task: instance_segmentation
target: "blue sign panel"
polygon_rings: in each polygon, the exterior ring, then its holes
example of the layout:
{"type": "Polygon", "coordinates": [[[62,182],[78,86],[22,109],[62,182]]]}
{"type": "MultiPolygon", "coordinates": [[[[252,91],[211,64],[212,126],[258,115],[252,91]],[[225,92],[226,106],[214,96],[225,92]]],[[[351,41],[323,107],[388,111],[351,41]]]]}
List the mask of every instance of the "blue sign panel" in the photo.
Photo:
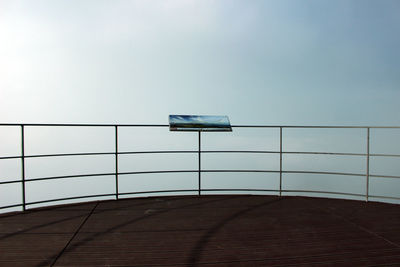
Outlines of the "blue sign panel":
{"type": "Polygon", "coordinates": [[[169,125],[171,131],[232,131],[232,130],[228,116],[219,116],[197,115],[169,115],[169,125]]]}

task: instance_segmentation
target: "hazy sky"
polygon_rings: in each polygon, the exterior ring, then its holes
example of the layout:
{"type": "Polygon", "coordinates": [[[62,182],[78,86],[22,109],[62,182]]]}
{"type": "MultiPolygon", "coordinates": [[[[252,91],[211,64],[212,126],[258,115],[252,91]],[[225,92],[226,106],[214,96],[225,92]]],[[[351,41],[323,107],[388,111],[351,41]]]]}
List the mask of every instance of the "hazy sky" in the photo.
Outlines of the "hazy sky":
{"type": "MultiPolygon", "coordinates": [[[[400,0],[392,0],[161,0],[124,1],[114,0],[0,0],[0,123],[168,123],[168,114],[228,115],[232,124],[303,125],[400,125],[400,0]]],[[[42,129],[26,127],[26,154],[109,151],[114,149],[114,129],[95,129],[101,132],[81,134],[77,129],[42,129]]],[[[283,151],[366,152],[366,130],[310,131],[285,129],[283,151]]],[[[83,158],[31,158],[26,160],[26,178],[116,171],[113,156],[83,158]]],[[[108,193],[114,189],[114,175],[101,179],[97,177],[28,183],[27,201],[78,195],[108,193]]],[[[119,130],[119,151],[129,151],[159,149],[197,149],[197,134],[169,133],[166,128],[155,132],[125,128],[119,130]]],[[[279,131],[275,129],[249,133],[235,127],[234,132],[224,135],[203,134],[202,149],[260,149],[279,150],[279,131]]],[[[294,175],[284,174],[283,189],[327,190],[365,194],[365,177],[294,175]]],[[[365,173],[366,161],[364,157],[350,158],[283,155],[283,170],[303,170],[365,173]]],[[[119,155],[119,171],[131,171],[177,169],[197,169],[197,155],[163,155],[119,155]]],[[[197,188],[197,173],[168,174],[168,179],[155,175],[121,176],[120,183],[122,192],[164,189],[197,188]]],[[[202,169],[279,169],[279,155],[223,155],[203,154],[202,169]]],[[[276,188],[280,185],[278,173],[246,175],[246,179],[240,174],[203,173],[204,188],[276,188]]],[[[399,131],[371,130],[371,153],[399,153],[399,131]]],[[[0,155],[18,155],[20,151],[20,129],[16,127],[2,127],[0,155]]],[[[398,196],[399,179],[371,179],[370,194],[398,196]]],[[[370,163],[370,174],[399,175],[399,157],[383,162],[375,156],[370,163]]],[[[21,185],[16,183],[0,186],[0,205],[21,203],[21,185]]],[[[1,161],[1,180],[21,179],[20,159],[1,161]]]]}
{"type": "Polygon", "coordinates": [[[341,0],[267,1],[229,0],[98,1],[69,0],[45,1],[14,1],[0,0],[0,122],[167,123],[168,114],[192,114],[229,115],[233,124],[258,123],[269,124],[400,125],[400,98],[400,0],[341,0]]]}

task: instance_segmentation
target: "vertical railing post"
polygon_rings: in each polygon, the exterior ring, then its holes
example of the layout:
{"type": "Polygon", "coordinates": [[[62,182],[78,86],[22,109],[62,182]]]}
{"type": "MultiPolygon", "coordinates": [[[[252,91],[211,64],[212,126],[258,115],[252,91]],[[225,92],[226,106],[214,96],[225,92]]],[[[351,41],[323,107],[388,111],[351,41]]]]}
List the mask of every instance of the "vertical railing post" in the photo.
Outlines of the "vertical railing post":
{"type": "Polygon", "coordinates": [[[367,131],[367,154],[366,171],[366,200],[368,203],[369,197],[369,172],[370,154],[370,129],[368,126],[367,131]]]}
{"type": "Polygon", "coordinates": [[[21,164],[22,188],[22,203],[23,211],[27,210],[26,209],[26,201],[25,182],[25,152],[24,129],[24,125],[21,125],[21,164]]]}
{"type": "Polygon", "coordinates": [[[282,127],[280,127],[280,174],[279,191],[279,196],[282,196],[282,127]]]}
{"type": "Polygon", "coordinates": [[[119,126],[115,125],[115,196],[118,201],[119,197],[119,193],[118,176],[118,141],[118,127],[119,126]]]}
{"type": "Polygon", "coordinates": [[[198,194],[200,197],[201,193],[201,131],[198,131],[198,194]]]}

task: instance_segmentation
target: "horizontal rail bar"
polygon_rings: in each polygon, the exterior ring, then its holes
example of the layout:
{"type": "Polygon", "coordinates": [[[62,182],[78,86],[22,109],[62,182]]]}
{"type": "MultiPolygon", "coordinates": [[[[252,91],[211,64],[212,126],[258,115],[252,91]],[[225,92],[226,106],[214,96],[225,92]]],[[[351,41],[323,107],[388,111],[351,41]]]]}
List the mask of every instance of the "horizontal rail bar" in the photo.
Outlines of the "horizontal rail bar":
{"type": "MultiPolygon", "coordinates": [[[[155,153],[153,154],[162,153],[198,153],[198,150],[168,150],[166,151],[136,151],[128,152],[130,151],[124,152],[120,152],[117,154],[148,154],[155,153]]],[[[248,150],[202,150],[201,153],[278,153],[279,155],[279,151],[266,151],[248,150]]]]}
{"type": "Polygon", "coordinates": [[[30,155],[26,155],[25,158],[33,158],[50,157],[55,157],[74,156],[83,156],[102,155],[115,155],[115,152],[84,152],[82,153],[69,153],[51,154],[46,154],[30,155]]]}
{"type": "MultiPolygon", "coordinates": [[[[56,176],[44,177],[27,179],[24,181],[29,182],[49,180],[65,179],[72,178],[90,177],[101,176],[112,176],[116,174],[114,173],[95,173],[93,174],[80,174],[74,175],[56,176]]],[[[144,171],[124,172],[120,172],[117,174],[121,175],[142,174],[150,174],[173,173],[195,173],[199,171],[197,170],[162,170],[158,171],[144,171]]],[[[202,172],[276,172],[278,171],[274,171],[242,170],[202,170],[202,172]]],[[[0,182],[0,184],[8,184],[21,182],[23,180],[14,180],[10,181],[0,182]]]]}
{"type": "MultiPolygon", "coordinates": [[[[311,152],[293,151],[284,151],[281,153],[286,154],[306,154],[325,155],[335,155],[354,156],[366,156],[369,154],[365,153],[356,153],[338,152],[311,152]]],[[[378,153],[374,154],[370,153],[369,156],[384,157],[400,157],[400,154],[386,154],[378,153]]]]}
{"type": "MultiPolygon", "coordinates": [[[[119,193],[119,195],[123,195],[142,194],[161,193],[165,193],[184,192],[198,192],[198,190],[186,189],[182,189],[184,190],[163,190],[151,191],[147,191],[131,192],[119,193]]],[[[279,190],[267,189],[239,189],[235,188],[237,189],[202,189],[202,191],[251,191],[270,192],[279,192],[279,190]]]]}
{"type": "MultiPolygon", "coordinates": [[[[63,123],[65,124],[59,123],[0,123],[0,126],[42,126],[49,127],[53,126],[60,127],[68,126],[81,127],[112,127],[116,126],[121,127],[169,127],[169,124],[95,124],[73,123],[63,123]]],[[[400,126],[371,126],[365,125],[356,126],[334,125],[319,126],[317,125],[231,125],[231,127],[238,128],[299,128],[322,128],[353,129],[357,129],[368,128],[375,129],[400,129],[400,126]]]]}
{"type": "Polygon", "coordinates": [[[369,198],[380,198],[387,199],[400,200],[400,197],[386,196],[373,195],[369,195],[369,198]]]}
{"type": "Polygon", "coordinates": [[[0,184],[6,184],[19,183],[23,182],[22,178],[21,180],[13,180],[0,182],[0,184]]]}
{"type": "Polygon", "coordinates": [[[400,157],[400,155],[398,154],[370,154],[370,158],[371,156],[382,157],[400,157]]]}
{"type": "Polygon", "coordinates": [[[370,174],[369,176],[371,177],[378,178],[400,178],[400,176],[383,175],[373,174],[375,175],[370,174]]]}
{"type": "Polygon", "coordinates": [[[229,189],[225,188],[217,188],[213,189],[202,189],[202,191],[207,191],[211,192],[218,191],[247,191],[264,192],[279,192],[279,190],[269,189],[259,189],[243,188],[244,189],[237,188],[233,188],[229,189]]]}
{"type": "MultiPolygon", "coordinates": [[[[61,179],[74,178],[86,177],[101,176],[111,176],[116,174],[114,173],[96,173],[92,174],[80,174],[76,175],[56,176],[46,177],[27,179],[26,182],[61,179]]],[[[162,170],[158,171],[146,171],[124,172],[119,172],[119,175],[142,174],[172,173],[194,173],[199,171],[197,170],[162,170]]],[[[315,174],[334,175],[357,176],[365,176],[362,174],[352,173],[330,172],[303,171],[282,171],[283,173],[300,174],[315,174]]],[[[207,173],[216,172],[214,173],[223,172],[227,172],[250,173],[278,173],[281,171],[275,170],[215,170],[201,170],[201,172],[209,172],[207,173]]],[[[393,178],[400,179],[400,176],[381,175],[377,174],[371,174],[370,177],[379,178],[393,178]]],[[[9,181],[0,182],[0,184],[6,184],[19,183],[23,180],[11,180],[9,181]]]]}
{"type": "MultiPolygon", "coordinates": [[[[94,173],[92,174],[79,174],[75,175],[55,176],[36,178],[27,179],[24,181],[29,182],[51,180],[63,179],[74,178],[91,177],[100,176],[112,176],[116,173],[94,173]]],[[[195,173],[199,170],[160,170],[158,171],[145,171],[123,172],[118,172],[119,175],[151,174],[174,173],[195,173]]],[[[333,175],[356,176],[364,176],[363,174],[353,173],[331,172],[307,171],[282,171],[282,173],[297,174],[312,174],[333,175]]],[[[278,173],[281,171],[275,170],[231,170],[233,169],[224,170],[201,170],[201,172],[208,173],[219,173],[223,172],[240,173],[278,173]]],[[[393,178],[400,179],[400,176],[396,176],[382,175],[374,174],[369,177],[380,178],[393,178]]],[[[7,184],[18,183],[23,180],[12,180],[10,181],[0,182],[0,184],[7,184]]]]}
{"type": "Polygon", "coordinates": [[[339,192],[327,191],[309,190],[282,190],[282,192],[293,193],[313,193],[328,194],[345,195],[352,196],[365,197],[365,194],[348,193],[344,192],[339,192]]]}
{"type": "Polygon", "coordinates": [[[199,171],[197,170],[162,170],[158,171],[145,171],[127,172],[120,172],[117,174],[122,175],[139,174],[151,174],[168,173],[196,173],[199,171]]]}
{"type": "Polygon", "coordinates": [[[203,150],[200,152],[205,153],[259,153],[274,154],[278,154],[281,152],[277,151],[268,151],[250,150],[203,150]]]}
{"type": "Polygon", "coordinates": [[[14,205],[2,206],[1,205],[0,209],[4,209],[17,207],[21,207],[24,205],[22,204],[12,204],[14,205]]]}
{"type": "Polygon", "coordinates": [[[283,151],[282,154],[300,154],[305,155],[309,154],[316,155],[336,155],[353,156],[365,156],[368,154],[364,153],[355,153],[337,152],[304,152],[298,151],[300,152],[294,151],[283,151]]]}
{"type": "MultiPolygon", "coordinates": [[[[318,193],[333,194],[344,195],[355,196],[364,197],[364,194],[349,193],[343,192],[322,191],[308,190],[282,190],[282,192],[295,193],[318,193]]],[[[279,192],[279,190],[269,189],[259,189],[243,188],[245,189],[237,188],[217,188],[215,189],[202,189],[202,191],[210,191],[208,192],[217,191],[251,191],[258,192],[256,191],[263,192],[279,192]]],[[[183,189],[185,190],[166,190],[148,191],[132,192],[120,193],[120,195],[144,194],[157,193],[164,193],[185,192],[197,192],[197,190],[183,189]]],[[[379,196],[374,196],[377,197],[379,196]]]]}
{"type": "Polygon", "coordinates": [[[46,180],[54,180],[59,179],[76,178],[84,177],[103,176],[113,176],[116,174],[114,173],[96,173],[94,174],[84,174],[74,175],[56,176],[44,177],[40,178],[36,178],[26,179],[25,182],[41,181],[46,180]]]}
{"type": "Polygon", "coordinates": [[[198,190],[196,189],[179,189],[175,190],[163,190],[143,191],[131,192],[119,193],[119,195],[125,195],[142,194],[147,194],[164,193],[168,193],[185,192],[196,192],[197,194],[198,190]]]}
{"type": "MultiPolygon", "coordinates": [[[[49,157],[76,156],[99,155],[114,155],[117,153],[113,152],[95,152],[91,153],[90,152],[86,153],[69,153],[51,154],[26,155],[25,158],[32,158],[49,157]]],[[[186,153],[198,153],[198,151],[196,150],[169,150],[165,151],[134,151],[118,152],[117,155],[136,154],[163,154],[186,153]]],[[[223,150],[219,151],[215,150],[210,150],[212,151],[202,151],[202,153],[280,153],[277,151],[235,151],[223,150]]],[[[0,161],[2,159],[19,159],[22,157],[20,156],[11,156],[9,157],[0,157],[0,161]]]]}
{"type": "Polygon", "coordinates": [[[183,153],[198,153],[198,151],[196,150],[169,150],[165,151],[134,151],[118,152],[118,155],[135,154],[161,154],[165,153],[166,154],[183,153]]]}
{"type": "Polygon", "coordinates": [[[3,160],[10,159],[20,159],[23,157],[21,156],[7,156],[3,157],[0,157],[0,160],[2,160],[5,159],[3,160]]]}
{"type": "Polygon", "coordinates": [[[119,124],[115,125],[111,125],[111,126],[126,127],[169,127],[169,124],[119,124]]]}
{"type": "Polygon", "coordinates": [[[98,194],[96,195],[90,195],[80,196],[64,198],[54,199],[38,201],[26,203],[26,205],[33,205],[46,203],[53,202],[62,201],[71,200],[87,198],[103,197],[112,196],[113,196],[114,198],[115,194],[98,194]]]}
{"type": "MultiPolygon", "coordinates": [[[[98,194],[96,195],[89,195],[73,197],[55,199],[39,201],[26,203],[28,205],[32,205],[53,202],[77,199],[99,197],[114,196],[114,194],[98,194]]],[[[364,194],[349,193],[343,192],[322,191],[310,190],[282,190],[282,192],[295,193],[313,193],[330,194],[343,195],[364,197],[364,194]]],[[[197,192],[197,190],[187,189],[179,189],[177,190],[164,190],[132,192],[119,193],[119,195],[147,194],[164,193],[188,192],[197,192]]],[[[279,192],[279,190],[265,189],[224,189],[202,189],[202,191],[246,191],[275,192],[279,192]]],[[[381,198],[396,199],[400,200],[400,198],[396,197],[378,196],[372,195],[369,197],[381,198]]],[[[8,207],[13,207],[22,206],[22,204],[17,205],[6,206],[8,207]]]]}
{"type": "Polygon", "coordinates": [[[291,128],[323,128],[350,129],[364,129],[369,128],[374,129],[400,129],[400,126],[338,126],[323,126],[309,125],[305,126],[297,125],[281,125],[283,126],[277,125],[231,125],[231,127],[240,128],[291,128]]]}
{"type": "Polygon", "coordinates": [[[309,171],[282,171],[282,173],[295,174],[320,174],[333,175],[337,175],[354,176],[360,176],[364,177],[365,175],[366,174],[352,173],[332,172],[327,172],[309,171]]]}
{"type": "Polygon", "coordinates": [[[226,170],[220,169],[222,170],[217,169],[215,170],[201,170],[201,172],[216,172],[214,173],[223,172],[231,172],[248,173],[278,173],[281,171],[277,170],[276,171],[274,170],[226,170]]]}
{"type": "MultiPolygon", "coordinates": [[[[81,156],[104,155],[115,155],[115,152],[85,152],[81,153],[68,153],[48,154],[26,155],[25,158],[31,158],[52,157],[75,156],[81,156]]],[[[136,154],[163,154],[186,153],[198,153],[198,150],[167,150],[165,151],[134,151],[118,152],[117,155],[136,154]]],[[[321,155],[332,155],[355,156],[368,156],[364,153],[357,153],[335,152],[313,152],[291,151],[283,151],[282,154],[301,154],[308,155],[306,154],[321,155]]],[[[279,151],[269,151],[247,150],[205,150],[201,153],[242,153],[279,154],[279,151]]],[[[383,157],[400,157],[400,154],[370,154],[370,156],[383,157]]],[[[6,157],[0,157],[0,160],[5,159],[19,159],[23,156],[8,156],[6,157]]]]}
{"type": "Polygon", "coordinates": [[[169,125],[167,124],[82,124],[76,123],[66,124],[54,123],[55,124],[42,123],[0,123],[0,126],[33,126],[46,127],[50,127],[54,126],[57,127],[70,127],[68,126],[77,127],[116,127],[114,126],[123,127],[169,127],[169,125]]]}

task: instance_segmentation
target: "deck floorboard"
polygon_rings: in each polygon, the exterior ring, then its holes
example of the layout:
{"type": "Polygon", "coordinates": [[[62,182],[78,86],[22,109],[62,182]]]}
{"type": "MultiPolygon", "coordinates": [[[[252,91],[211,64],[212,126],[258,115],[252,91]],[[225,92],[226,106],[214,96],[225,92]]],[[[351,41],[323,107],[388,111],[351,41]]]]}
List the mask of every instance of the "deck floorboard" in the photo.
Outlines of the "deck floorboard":
{"type": "Polygon", "coordinates": [[[103,201],[34,209],[25,212],[4,214],[0,215],[0,266],[182,266],[400,266],[400,205],[383,203],[324,198],[235,195],[179,196],[124,199],[116,201],[103,201]]]}

